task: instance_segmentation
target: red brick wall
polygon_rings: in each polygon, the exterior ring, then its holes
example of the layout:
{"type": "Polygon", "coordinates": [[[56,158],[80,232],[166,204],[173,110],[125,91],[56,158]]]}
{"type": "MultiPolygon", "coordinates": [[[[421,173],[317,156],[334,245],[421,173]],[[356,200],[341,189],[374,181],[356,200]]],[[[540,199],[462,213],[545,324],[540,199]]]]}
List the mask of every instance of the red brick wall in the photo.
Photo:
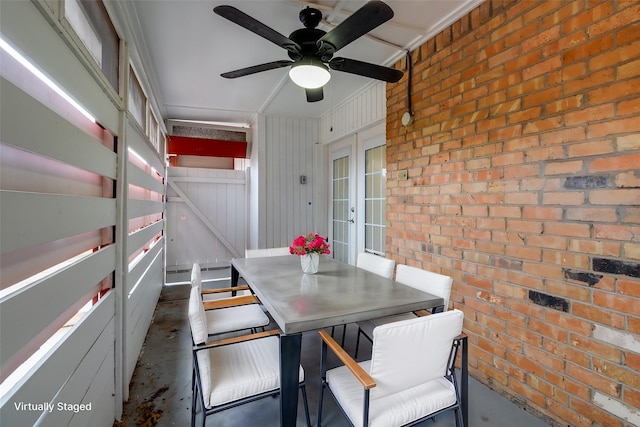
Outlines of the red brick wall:
{"type": "MultiPolygon", "coordinates": [[[[526,404],[559,426],[626,426],[639,421],[640,398],[640,1],[487,1],[412,53],[413,124],[403,127],[400,119],[406,108],[407,78],[387,87],[388,255],[399,262],[451,275],[454,279],[451,306],[465,311],[465,329],[470,337],[471,374],[496,390],[526,404]],[[408,170],[408,180],[398,180],[398,170],[408,170]]],[[[404,60],[396,67],[407,69],[404,60]]]]}

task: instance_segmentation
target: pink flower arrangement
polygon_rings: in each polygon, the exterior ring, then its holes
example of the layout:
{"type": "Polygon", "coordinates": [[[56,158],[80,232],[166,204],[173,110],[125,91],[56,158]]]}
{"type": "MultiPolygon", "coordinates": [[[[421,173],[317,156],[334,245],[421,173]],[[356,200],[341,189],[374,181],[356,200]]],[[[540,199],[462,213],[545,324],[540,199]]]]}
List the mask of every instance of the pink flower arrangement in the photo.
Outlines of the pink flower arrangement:
{"type": "Polygon", "coordinates": [[[289,248],[291,254],[301,256],[309,253],[330,254],[329,245],[326,238],[316,233],[312,232],[305,236],[301,235],[295,238],[289,248]]]}

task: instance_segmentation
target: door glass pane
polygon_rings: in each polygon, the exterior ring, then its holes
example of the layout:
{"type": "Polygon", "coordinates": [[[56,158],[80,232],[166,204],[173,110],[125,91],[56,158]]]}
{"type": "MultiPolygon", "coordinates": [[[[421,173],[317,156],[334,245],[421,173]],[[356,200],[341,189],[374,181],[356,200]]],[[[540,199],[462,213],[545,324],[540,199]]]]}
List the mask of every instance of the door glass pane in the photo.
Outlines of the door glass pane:
{"type": "Polygon", "coordinates": [[[386,146],[380,146],[365,151],[365,251],[383,255],[385,254],[385,242],[386,238],[385,229],[386,223],[385,218],[386,192],[386,146]]]}
{"type": "Polygon", "coordinates": [[[349,157],[347,156],[333,160],[333,201],[333,237],[332,252],[334,259],[347,263],[349,254],[349,232],[348,221],[350,218],[349,205],[350,207],[349,194],[349,157]]]}

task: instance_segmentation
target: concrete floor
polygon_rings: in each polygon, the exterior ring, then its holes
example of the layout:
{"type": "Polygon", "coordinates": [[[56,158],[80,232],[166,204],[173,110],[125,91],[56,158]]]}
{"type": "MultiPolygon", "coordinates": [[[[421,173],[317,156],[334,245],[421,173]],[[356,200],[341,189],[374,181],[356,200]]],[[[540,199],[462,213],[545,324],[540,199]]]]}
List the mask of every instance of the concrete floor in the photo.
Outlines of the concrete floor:
{"type": "MultiPolygon", "coordinates": [[[[190,422],[191,386],[191,339],[187,316],[188,297],[190,286],[187,281],[189,272],[167,274],[167,284],[178,283],[164,288],[131,382],[129,400],[125,402],[122,422],[115,422],[115,427],[136,426],[188,426],[190,422]]],[[[469,404],[469,427],[543,427],[547,424],[470,377],[469,404]]],[[[267,398],[225,411],[208,417],[206,425],[223,427],[278,426],[279,408],[277,398],[267,398]]],[[[302,351],[302,364],[305,370],[307,389],[312,423],[316,424],[320,379],[319,371],[320,341],[317,331],[303,334],[302,351]]],[[[326,427],[341,427],[349,425],[329,394],[325,393],[323,407],[322,424],[326,427]]],[[[212,288],[228,286],[229,269],[223,270],[203,271],[203,286],[212,288]]],[[[426,421],[418,425],[422,427],[455,427],[453,412],[439,415],[436,421],[426,421]]],[[[354,324],[347,328],[346,349],[353,355],[357,328],[354,324]]],[[[300,398],[298,413],[298,426],[305,425],[303,405],[300,398]]],[[[364,339],[359,353],[366,358],[370,352],[370,344],[364,339]]]]}

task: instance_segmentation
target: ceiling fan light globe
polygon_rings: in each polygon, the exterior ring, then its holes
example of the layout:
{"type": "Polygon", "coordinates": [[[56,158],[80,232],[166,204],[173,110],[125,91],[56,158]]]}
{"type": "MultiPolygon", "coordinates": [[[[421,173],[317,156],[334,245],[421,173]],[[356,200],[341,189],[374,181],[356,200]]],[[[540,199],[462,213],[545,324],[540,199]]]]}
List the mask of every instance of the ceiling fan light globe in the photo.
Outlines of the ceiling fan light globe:
{"type": "Polygon", "coordinates": [[[289,72],[289,76],[294,83],[306,89],[314,89],[322,87],[329,81],[331,76],[329,70],[323,65],[300,64],[292,66],[289,72]]]}

